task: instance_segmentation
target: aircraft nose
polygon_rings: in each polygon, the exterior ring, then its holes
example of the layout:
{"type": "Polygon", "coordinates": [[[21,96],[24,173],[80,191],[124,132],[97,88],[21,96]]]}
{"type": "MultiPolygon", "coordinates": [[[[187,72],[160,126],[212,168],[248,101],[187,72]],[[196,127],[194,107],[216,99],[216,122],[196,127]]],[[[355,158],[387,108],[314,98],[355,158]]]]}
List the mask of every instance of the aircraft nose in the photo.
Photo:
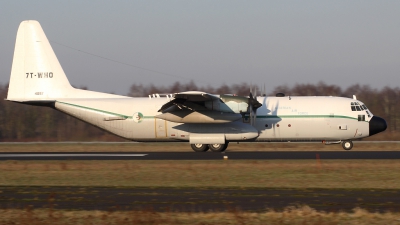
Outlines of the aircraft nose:
{"type": "Polygon", "coordinates": [[[387,126],[387,125],[386,121],[382,118],[375,116],[373,116],[369,122],[369,134],[370,136],[376,134],[385,130],[386,130],[387,126]]]}

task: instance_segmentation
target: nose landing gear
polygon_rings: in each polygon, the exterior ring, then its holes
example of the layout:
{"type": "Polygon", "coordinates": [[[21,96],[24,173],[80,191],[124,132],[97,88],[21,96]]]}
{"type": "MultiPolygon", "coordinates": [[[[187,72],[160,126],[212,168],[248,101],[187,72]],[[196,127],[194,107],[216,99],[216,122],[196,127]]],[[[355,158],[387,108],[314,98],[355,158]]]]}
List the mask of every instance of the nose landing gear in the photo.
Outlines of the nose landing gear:
{"type": "Polygon", "coordinates": [[[351,150],[353,146],[353,142],[350,140],[344,140],[346,141],[342,141],[342,145],[343,149],[349,151],[347,150],[351,150]]]}
{"type": "Polygon", "coordinates": [[[352,149],[353,145],[353,142],[350,140],[344,140],[342,141],[336,141],[332,142],[322,141],[322,143],[326,145],[337,144],[341,144],[344,150],[348,150],[347,151],[352,149]]]}

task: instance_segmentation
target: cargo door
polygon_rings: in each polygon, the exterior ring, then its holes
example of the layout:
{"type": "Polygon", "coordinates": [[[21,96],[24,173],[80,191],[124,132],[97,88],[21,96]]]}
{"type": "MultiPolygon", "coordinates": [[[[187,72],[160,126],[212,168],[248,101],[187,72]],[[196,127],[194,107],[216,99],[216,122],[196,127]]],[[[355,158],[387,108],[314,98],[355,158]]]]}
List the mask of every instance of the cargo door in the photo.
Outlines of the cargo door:
{"type": "Polygon", "coordinates": [[[155,118],[155,134],[156,138],[163,138],[167,137],[166,126],[166,121],[162,119],[155,118]]]}

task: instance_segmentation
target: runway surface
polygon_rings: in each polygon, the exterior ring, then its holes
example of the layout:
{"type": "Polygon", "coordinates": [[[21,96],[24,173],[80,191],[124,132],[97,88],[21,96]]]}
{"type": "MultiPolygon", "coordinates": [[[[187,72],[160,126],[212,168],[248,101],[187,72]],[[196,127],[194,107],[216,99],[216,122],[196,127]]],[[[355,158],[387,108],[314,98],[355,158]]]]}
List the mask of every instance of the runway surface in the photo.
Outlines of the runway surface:
{"type": "Polygon", "coordinates": [[[29,206],[36,209],[41,208],[76,210],[136,210],[151,209],[155,211],[174,211],[189,212],[228,211],[234,209],[239,209],[245,211],[261,212],[271,208],[279,211],[289,206],[307,205],[317,210],[332,211],[351,211],[358,206],[372,212],[400,211],[400,191],[391,189],[341,189],[301,188],[297,189],[281,188],[236,188],[232,187],[214,188],[198,188],[182,187],[178,188],[168,187],[60,187],[39,186],[19,187],[0,187],[0,208],[10,209],[15,208],[23,209],[29,206]]]}
{"type": "Polygon", "coordinates": [[[64,153],[56,152],[52,153],[24,152],[0,153],[0,160],[82,160],[220,160],[226,158],[230,160],[272,160],[281,159],[285,160],[304,159],[378,159],[400,159],[400,151],[318,151],[311,151],[307,152],[301,151],[275,151],[273,152],[228,152],[222,153],[206,152],[202,153],[194,152],[144,152],[138,153],[116,152],[92,152],[88,153],[76,152],[64,153]]]}

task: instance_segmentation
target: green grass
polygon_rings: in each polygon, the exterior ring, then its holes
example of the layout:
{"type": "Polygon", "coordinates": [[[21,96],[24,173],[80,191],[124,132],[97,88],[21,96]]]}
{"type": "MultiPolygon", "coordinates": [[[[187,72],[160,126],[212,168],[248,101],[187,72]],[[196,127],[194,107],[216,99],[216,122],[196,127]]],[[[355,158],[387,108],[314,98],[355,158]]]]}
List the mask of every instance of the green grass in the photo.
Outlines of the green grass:
{"type": "Polygon", "coordinates": [[[237,161],[229,160],[199,161],[190,161],[185,161],[0,161],[0,185],[5,186],[100,186],[143,187],[263,187],[306,188],[373,188],[396,189],[400,188],[400,160],[323,160],[319,161],[313,160],[249,160],[237,161]]]}
{"type": "MultiPolygon", "coordinates": [[[[216,161],[0,161],[0,185],[20,189],[27,186],[75,186],[82,187],[83,192],[87,186],[146,187],[152,188],[163,187],[192,187],[199,188],[216,187],[220,188],[229,187],[250,188],[255,187],[298,188],[331,188],[396,189],[400,188],[400,160],[246,160],[240,161],[222,160],[216,161]]],[[[166,212],[161,213],[150,210],[136,211],[70,211],[49,209],[21,210],[14,209],[0,210],[0,224],[19,224],[23,225],[40,224],[141,224],[291,224],[386,224],[400,224],[400,213],[372,213],[358,208],[351,212],[320,212],[306,206],[301,206],[296,208],[290,207],[282,211],[268,210],[262,213],[254,213],[237,211],[198,213],[166,212]]]]}
{"type": "Polygon", "coordinates": [[[30,210],[0,210],[0,224],[41,225],[53,224],[64,225],[87,224],[113,224],[117,225],[121,224],[133,224],[140,225],[145,224],[182,225],[214,225],[221,224],[234,225],[251,224],[258,225],[271,224],[294,225],[300,224],[317,225],[323,224],[336,225],[342,224],[351,225],[367,224],[371,225],[380,224],[399,224],[400,218],[400,213],[373,213],[357,208],[352,213],[338,212],[318,212],[306,206],[300,207],[292,207],[288,208],[282,212],[276,212],[272,210],[262,213],[249,213],[232,210],[228,212],[215,213],[211,212],[207,213],[186,213],[172,212],[160,213],[149,210],[139,211],[118,212],[92,211],[78,211],[30,210]]]}

